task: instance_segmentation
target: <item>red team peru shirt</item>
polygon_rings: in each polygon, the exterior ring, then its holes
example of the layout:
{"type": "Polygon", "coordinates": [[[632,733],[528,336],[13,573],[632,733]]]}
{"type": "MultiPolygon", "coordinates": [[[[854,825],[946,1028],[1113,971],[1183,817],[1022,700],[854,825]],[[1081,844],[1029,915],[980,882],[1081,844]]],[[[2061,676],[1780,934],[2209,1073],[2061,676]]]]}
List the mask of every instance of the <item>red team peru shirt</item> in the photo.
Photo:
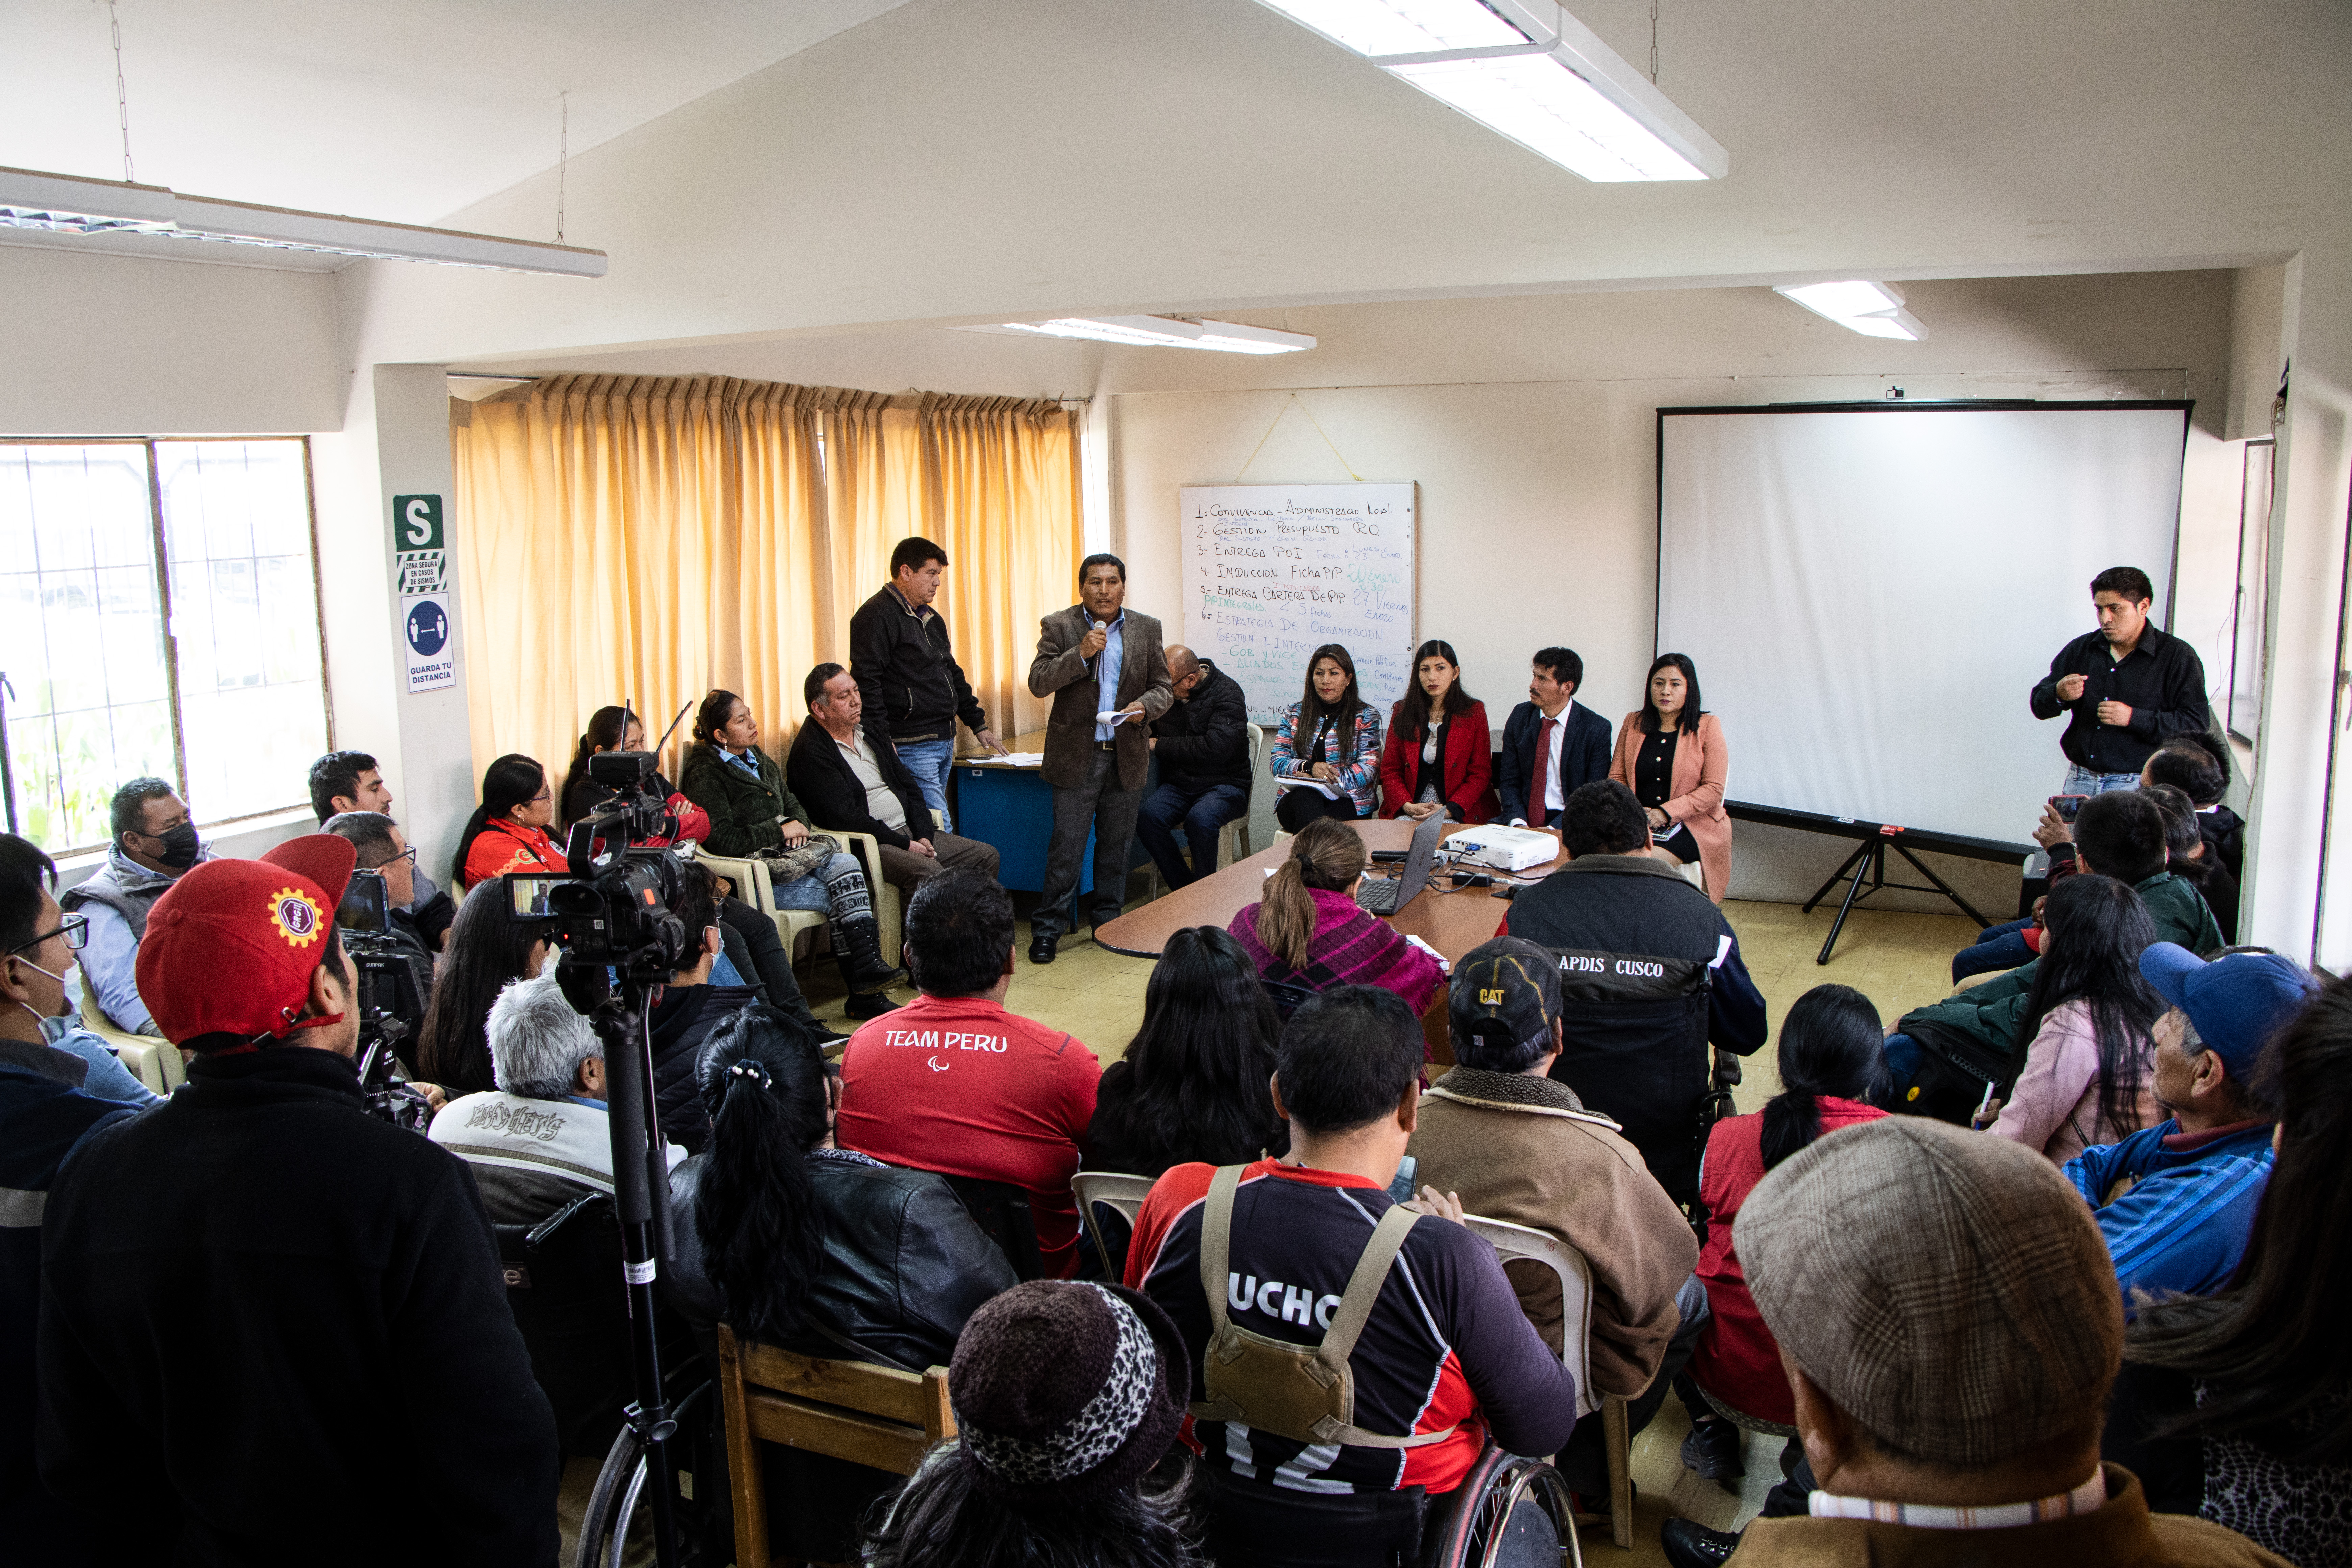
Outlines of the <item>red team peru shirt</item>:
{"type": "MultiPolygon", "coordinates": [[[[1185,1418],[1182,1438],[1203,1461],[1240,1480],[1317,1493],[1374,1492],[1419,1485],[1434,1496],[1455,1489],[1476,1458],[1487,1428],[1508,1453],[1548,1456],[1564,1445],[1576,1420],[1576,1382],[1529,1326],[1491,1246],[1462,1226],[1430,1215],[1410,1230],[1349,1359],[1355,1387],[1355,1425],[1395,1436],[1453,1430],[1449,1439],[1406,1450],[1304,1443],[1242,1425],[1185,1418]]],[[[1234,1202],[1226,1285],[1230,1319],[1253,1332],[1305,1345],[1319,1343],[1360,1256],[1391,1202],[1384,1190],[1360,1176],[1264,1161],[1246,1166],[1234,1202]]],[[[1206,1397],[1200,1360],[1212,1329],[1199,1268],[1202,1211],[1214,1167],[1193,1163],[1171,1167],[1155,1184],[1138,1214],[1123,1282],[1149,1295],[1168,1312],[1194,1354],[1192,1399],[1206,1397]]]]}
{"type": "Polygon", "coordinates": [[[1096,1103],[1100,1067],[1092,1052],[1072,1036],[1013,1015],[984,997],[939,998],[924,995],[856,1029],[842,1056],[844,1098],[835,1133],[839,1145],[899,1166],[1010,1184],[1027,1191],[1047,1276],[1066,1279],[1075,1270],[1077,1215],[1069,1184],[1096,1103]]]}

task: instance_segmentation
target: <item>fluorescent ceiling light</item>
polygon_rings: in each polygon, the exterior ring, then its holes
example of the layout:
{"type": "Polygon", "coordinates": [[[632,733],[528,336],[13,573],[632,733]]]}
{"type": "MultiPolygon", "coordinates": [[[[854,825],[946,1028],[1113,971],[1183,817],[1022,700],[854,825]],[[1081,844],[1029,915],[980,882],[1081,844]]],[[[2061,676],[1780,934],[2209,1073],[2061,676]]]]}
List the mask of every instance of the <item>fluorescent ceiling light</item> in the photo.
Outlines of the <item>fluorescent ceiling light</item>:
{"type": "Polygon", "coordinates": [[[1264,4],[1368,58],[1378,67],[1568,170],[1596,183],[1707,180],[1728,174],[1728,156],[1724,148],[1575,17],[1545,0],[1261,0],[1264,4]]]}
{"type": "Polygon", "coordinates": [[[1310,335],[1205,319],[1150,315],[1064,318],[1037,322],[1015,322],[956,329],[1104,342],[1129,346],[1171,347],[1265,355],[1313,350],[1318,341],[1310,335]]]}
{"type": "Polygon", "coordinates": [[[1927,336],[1927,329],[1904,308],[1904,294],[1893,285],[1865,280],[1843,280],[1796,286],[1775,286],[1775,291],[1814,312],[1860,334],[1882,338],[1918,342],[1927,336]]]}
{"type": "Polygon", "coordinates": [[[133,234],[374,259],[420,261],[445,265],[591,278],[605,276],[608,259],[602,251],[179,195],[166,188],[0,167],[0,226],[68,235],[133,234]]]}
{"type": "Polygon", "coordinates": [[[1518,46],[1528,42],[1527,37],[1479,0],[1262,0],[1270,7],[1361,56],[1371,57],[1411,54],[1439,50],[1518,46]]]}

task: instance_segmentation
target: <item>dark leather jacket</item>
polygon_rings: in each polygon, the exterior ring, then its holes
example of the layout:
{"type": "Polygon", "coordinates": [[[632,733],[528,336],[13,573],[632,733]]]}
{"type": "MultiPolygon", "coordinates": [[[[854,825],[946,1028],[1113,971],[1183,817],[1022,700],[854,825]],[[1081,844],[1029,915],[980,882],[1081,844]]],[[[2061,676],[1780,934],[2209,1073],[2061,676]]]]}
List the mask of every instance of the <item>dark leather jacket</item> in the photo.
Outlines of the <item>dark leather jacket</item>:
{"type": "MultiPolygon", "coordinates": [[[[826,1229],[824,1265],[809,1289],[808,1309],[822,1324],[873,1354],[911,1370],[947,1365],[965,1321],[982,1304],[1017,1281],[1011,1265],[976,1225],[943,1177],[887,1165],[852,1152],[820,1150],[808,1154],[809,1173],[826,1229]]],[[[670,1173],[677,1254],[667,1279],[676,1308],[699,1335],[725,1316],[718,1289],[705,1270],[702,1244],[694,1220],[694,1203],[707,1156],[697,1155],[670,1173]]],[[[782,1347],[806,1354],[839,1357],[844,1347],[813,1332],[802,1342],[782,1347]]]]}

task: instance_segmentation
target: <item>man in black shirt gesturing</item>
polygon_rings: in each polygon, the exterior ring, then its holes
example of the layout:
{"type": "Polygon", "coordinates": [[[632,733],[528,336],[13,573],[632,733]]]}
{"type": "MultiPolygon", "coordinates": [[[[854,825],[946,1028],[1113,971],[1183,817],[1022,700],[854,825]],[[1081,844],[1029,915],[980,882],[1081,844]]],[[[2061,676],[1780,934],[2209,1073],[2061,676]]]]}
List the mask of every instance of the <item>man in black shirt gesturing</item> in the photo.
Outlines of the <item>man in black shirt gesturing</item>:
{"type": "Polygon", "coordinates": [[[2031,710],[2039,720],[2072,715],[2060,744],[2069,764],[2062,793],[2089,795],[2138,787],[2140,772],[2152,753],[2172,736],[2207,731],[2211,724],[2201,663],[2191,646],[2149,624],[2153,587],[2146,573],[2134,567],[2114,567],[2101,573],[2090,583],[2099,626],[2067,644],[2052,662],[2049,673],[2031,692],[2031,710]]]}

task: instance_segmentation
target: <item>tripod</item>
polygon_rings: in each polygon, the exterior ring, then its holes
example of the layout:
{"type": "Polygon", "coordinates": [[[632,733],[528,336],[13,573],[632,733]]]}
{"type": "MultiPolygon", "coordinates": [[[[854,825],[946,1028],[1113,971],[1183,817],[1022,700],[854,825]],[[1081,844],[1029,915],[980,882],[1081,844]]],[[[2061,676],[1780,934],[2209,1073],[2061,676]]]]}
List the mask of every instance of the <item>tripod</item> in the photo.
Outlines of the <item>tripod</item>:
{"type": "Polygon", "coordinates": [[[653,1089],[647,1015],[651,984],[624,971],[605,999],[593,1006],[606,984],[604,966],[596,964],[582,983],[568,954],[559,964],[559,979],[576,1007],[585,1013],[604,1048],[615,1209],[622,1234],[624,1274],[628,1296],[635,1400],[624,1412],[625,1421],[643,1449],[651,1494],[656,1563],[673,1568],[680,1562],[669,1446],[677,1424],[667,1401],[655,1314],[654,1289],[660,1263],[674,1255],[668,1178],[653,1089]]]}

